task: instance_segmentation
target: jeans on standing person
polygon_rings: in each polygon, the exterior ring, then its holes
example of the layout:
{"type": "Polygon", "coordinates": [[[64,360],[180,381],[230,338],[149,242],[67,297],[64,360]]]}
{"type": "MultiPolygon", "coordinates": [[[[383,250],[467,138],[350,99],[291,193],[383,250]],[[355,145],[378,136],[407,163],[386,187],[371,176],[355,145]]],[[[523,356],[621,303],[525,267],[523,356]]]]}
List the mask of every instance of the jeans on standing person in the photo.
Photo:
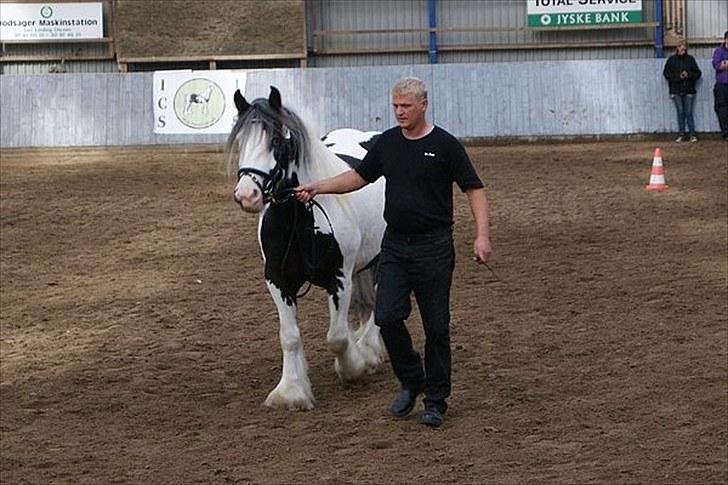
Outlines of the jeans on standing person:
{"type": "Polygon", "coordinates": [[[417,393],[425,390],[425,408],[433,407],[444,413],[447,408],[446,400],[451,390],[451,356],[449,327],[450,321],[450,293],[454,261],[454,249],[451,229],[423,234],[411,235],[398,234],[388,229],[385,233],[378,265],[378,275],[375,320],[380,329],[395,374],[403,387],[417,393]],[[425,364],[423,369],[421,357],[414,348],[410,334],[404,323],[411,313],[410,293],[415,296],[421,315],[425,336],[425,364]]]}
{"type": "Polygon", "coordinates": [[[677,115],[679,131],[680,136],[688,134],[692,136],[695,134],[695,126],[693,114],[693,108],[694,94],[687,94],[685,95],[671,95],[671,98],[675,104],[677,115]],[[687,123],[688,133],[685,130],[687,123]]]}

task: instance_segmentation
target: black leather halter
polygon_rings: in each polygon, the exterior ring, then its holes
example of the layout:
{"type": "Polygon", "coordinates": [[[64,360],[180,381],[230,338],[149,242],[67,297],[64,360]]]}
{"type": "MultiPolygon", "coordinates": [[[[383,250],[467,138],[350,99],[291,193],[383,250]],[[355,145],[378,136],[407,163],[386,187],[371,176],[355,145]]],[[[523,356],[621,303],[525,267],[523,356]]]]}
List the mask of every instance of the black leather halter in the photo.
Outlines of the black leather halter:
{"type": "Polygon", "coordinates": [[[268,172],[263,171],[252,167],[240,167],[237,173],[238,182],[244,176],[249,176],[261,191],[263,198],[263,203],[281,204],[287,202],[292,199],[295,195],[293,188],[286,188],[283,183],[286,176],[286,171],[290,164],[295,162],[298,156],[296,145],[289,132],[288,137],[284,137],[282,132],[277,132],[271,141],[271,146],[276,164],[274,168],[268,172]],[[263,180],[257,180],[259,176],[263,180]]]}
{"type": "Polygon", "coordinates": [[[285,171],[277,164],[269,173],[252,167],[242,167],[238,170],[237,175],[238,181],[244,176],[249,176],[253,182],[257,185],[261,192],[264,204],[270,202],[274,204],[281,204],[289,201],[295,194],[293,188],[278,188],[285,177],[285,171]]]}

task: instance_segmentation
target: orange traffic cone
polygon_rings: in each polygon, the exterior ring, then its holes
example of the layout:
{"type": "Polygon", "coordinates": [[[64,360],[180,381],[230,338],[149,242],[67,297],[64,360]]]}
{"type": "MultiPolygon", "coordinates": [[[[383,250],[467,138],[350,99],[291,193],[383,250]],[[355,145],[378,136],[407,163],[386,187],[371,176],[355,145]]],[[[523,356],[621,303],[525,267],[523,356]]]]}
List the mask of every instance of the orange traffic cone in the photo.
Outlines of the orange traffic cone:
{"type": "Polygon", "coordinates": [[[665,176],[661,152],[661,148],[656,148],[652,164],[650,180],[649,184],[645,186],[645,190],[666,190],[668,187],[665,182],[665,176]]]}

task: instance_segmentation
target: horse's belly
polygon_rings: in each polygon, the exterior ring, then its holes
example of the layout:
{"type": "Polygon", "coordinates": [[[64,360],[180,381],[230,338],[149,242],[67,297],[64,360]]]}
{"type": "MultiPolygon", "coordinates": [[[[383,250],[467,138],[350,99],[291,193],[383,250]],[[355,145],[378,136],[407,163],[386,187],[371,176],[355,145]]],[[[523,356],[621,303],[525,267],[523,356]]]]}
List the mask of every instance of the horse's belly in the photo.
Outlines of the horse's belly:
{"type": "Polygon", "coordinates": [[[378,181],[354,193],[358,199],[355,202],[357,217],[361,229],[360,256],[357,262],[357,266],[367,264],[380,252],[382,239],[386,228],[386,224],[383,217],[384,205],[384,179],[380,178],[378,181]]]}

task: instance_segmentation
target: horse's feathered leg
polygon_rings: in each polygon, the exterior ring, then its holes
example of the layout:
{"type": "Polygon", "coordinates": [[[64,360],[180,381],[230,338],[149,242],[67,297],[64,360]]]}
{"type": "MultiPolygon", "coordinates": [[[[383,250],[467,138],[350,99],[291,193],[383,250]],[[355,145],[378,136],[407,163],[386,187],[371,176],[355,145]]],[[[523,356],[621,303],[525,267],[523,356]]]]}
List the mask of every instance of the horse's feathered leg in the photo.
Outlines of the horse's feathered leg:
{"type": "Polygon", "coordinates": [[[346,382],[356,380],[362,376],[366,370],[366,364],[357,345],[348,323],[348,312],[351,301],[352,291],[351,268],[344,271],[341,286],[336,294],[329,296],[330,324],[327,334],[327,342],[329,347],[335,355],[335,370],[341,380],[346,382]]]}
{"type": "Polygon", "coordinates": [[[375,324],[374,317],[375,301],[374,268],[367,268],[355,273],[353,277],[352,306],[359,319],[359,327],[354,333],[356,344],[359,348],[367,367],[367,373],[373,374],[386,358],[386,350],[380,334],[379,328],[375,324]]]}
{"type": "Polygon", "coordinates": [[[267,280],[267,285],[276,305],[280,321],[280,328],[279,333],[283,355],[283,364],[282,375],[279,383],[269,394],[265,402],[265,406],[276,407],[284,407],[290,410],[308,410],[313,408],[315,401],[308,376],[308,366],[305,355],[302,341],[296,318],[297,310],[296,303],[288,299],[284,299],[279,289],[267,280]]]}

